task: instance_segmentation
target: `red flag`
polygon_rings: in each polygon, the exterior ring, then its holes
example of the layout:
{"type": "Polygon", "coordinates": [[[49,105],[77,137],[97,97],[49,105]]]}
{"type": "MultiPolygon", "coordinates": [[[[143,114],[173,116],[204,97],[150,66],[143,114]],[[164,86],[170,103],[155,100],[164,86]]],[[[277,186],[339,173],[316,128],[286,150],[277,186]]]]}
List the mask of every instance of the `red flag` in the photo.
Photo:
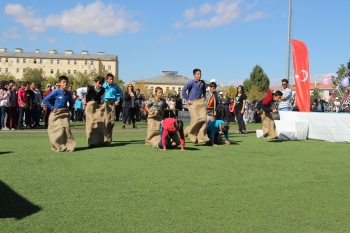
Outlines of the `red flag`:
{"type": "Polygon", "coordinates": [[[300,112],[310,112],[310,84],[309,63],[308,50],[306,46],[302,41],[293,39],[291,40],[293,55],[294,71],[294,75],[296,90],[296,104],[300,112]]]}

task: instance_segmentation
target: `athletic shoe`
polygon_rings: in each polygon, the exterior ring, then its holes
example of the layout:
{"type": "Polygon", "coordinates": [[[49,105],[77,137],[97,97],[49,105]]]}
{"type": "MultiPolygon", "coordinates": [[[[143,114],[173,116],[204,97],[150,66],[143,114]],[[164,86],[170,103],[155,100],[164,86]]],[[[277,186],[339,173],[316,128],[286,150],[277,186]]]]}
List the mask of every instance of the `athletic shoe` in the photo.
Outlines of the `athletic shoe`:
{"type": "Polygon", "coordinates": [[[122,127],[122,129],[126,129],[124,124],[122,127]]]}
{"type": "Polygon", "coordinates": [[[246,134],[248,133],[244,130],[240,133],[245,134],[246,134]]]}
{"type": "Polygon", "coordinates": [[[243,133],[240,131],[235,132],[238,134],[243,133]]]}
{"type": "Polygon", "coordinates": [[[137,128],[137,126],[135,125],[133,125],[133,128],[137,128]]]}
{"type": "Polygon", "coordinates": [[[6,127],[3,127],[2,130],[10,130],[6,127]]]}

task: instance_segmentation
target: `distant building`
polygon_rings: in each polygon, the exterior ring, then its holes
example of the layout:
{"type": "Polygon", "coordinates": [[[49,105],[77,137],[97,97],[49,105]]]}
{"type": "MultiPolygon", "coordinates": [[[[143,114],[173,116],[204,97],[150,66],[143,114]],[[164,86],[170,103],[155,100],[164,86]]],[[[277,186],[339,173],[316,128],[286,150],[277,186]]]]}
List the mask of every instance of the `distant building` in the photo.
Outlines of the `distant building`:
{"type": "Polygon", "coordinates": [[[16,48],[15,51],[8,51],[5,47],[0,50],[0,73],[6,73],[10,72],[17,79],[21,79],[27,68],[38,68],[43,70],[45,76],[53,76],[57,73],[65,73],[74,75],[78,72],[85,73],[89,73],[95,70],[100,73],[103,69],[118,76],[119,76],[119,64],[117,55],[109,55],[99,51],[97,54],[90,54],[85,50],[80,54],[73,53],[73,50],[66,50],[65,53],[59,53],[55,50],[52,50],[48,53],[43,53],[38,49],[34,52],[24,52],[21,48],[16,48]]]}
{"type": "MultiPolygon", "coordinates": [[[[319,89],[320,95],[324,100],[328,101],[329,96],[330,94],[333,90],[333,86],[334,86],[332,83],[326,86],[321,83],[310,83],[310,96],[313,92],[315,88],[319,89]]],[[[269,89],[273,91],[281,90],[282,88],[282,86],[270,86],[269,89]]],[[[295,85],[290,85],[289,87],[292,91],[293,97],[296,92],[296,88],[295,85]]]]}
{"type": "MultiPolygon", "coordinates": [[[[152,78],[144,79],[136,81],[133,81],[133,83],[137,83],[138,82],[143,81],[144,83],[153,94],[156,87],[160,87],[164,90],[162,91],[165,92],[169,90],[173,92],[175,91],[179,94],[181,94],[182,90],[182,89],[187,82],[193,79],[193,77],[189,78],[185,76],[179,75],[177,71],[162,71],[162,75],[152,78]]],[[[221,83],[217,83],[218,87],[217,86],[217,91],[220,91],[227,88],[226,86],[225,86],[221,83]]],[[[203,80],[205,81],[207,85],[209,85],[209,81],[203,80]]]]}

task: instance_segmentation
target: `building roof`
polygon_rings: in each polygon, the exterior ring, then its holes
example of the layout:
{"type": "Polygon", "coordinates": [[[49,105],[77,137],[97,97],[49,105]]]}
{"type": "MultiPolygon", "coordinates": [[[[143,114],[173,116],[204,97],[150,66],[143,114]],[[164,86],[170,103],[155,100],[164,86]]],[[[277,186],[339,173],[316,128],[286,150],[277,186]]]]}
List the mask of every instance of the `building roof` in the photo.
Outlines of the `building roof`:
{"type": "Polygon", "coordinates": [[[52,53],[47,53],[41,52],[37,50],[37,52],[23,52],[23,50],[20,52],[3,50],[3,48],[1,52],[0,50],[0,57],[17,58],[25,58],[52,59],[70,59],[74,60],[74,59],[78,60],[82,59],[87,60],[116,60],[117,56],[118,55],[106,54],[102,53],[96,54],[88,54],[87,51],[83,51],[83,53],[79,54],[73,53],[70,49],[69,52],[61,53],[54,52],[52,53]]]}
{"type": "MultiPolygon", "coordinates": [[[[324,85],[321,83],[316,83],[316,85],[314,82],[310,83],[310,90],[312,90],[316,88],[324,90],[328,90],[333,89],[334,84],[332,83],[328,85],[324,85]]],[[[273,91],[281,90],[282,88],[282,86],[270,86],[269,89],[273,91]]],[[[295,90],[296,89],[295,85],[291,85],[288,87],[292,90],[295,90]]]]}
{"type": "Polygon", "coordinates": [[[163,84],[161,83],[168,84],[185,84],[189,81],[193,79],[180,75],[178,75],[178,72],[174,71],[162,71],[163,74],[160,76],[155,77],[142,80],[143,81],[146,83],[152,83],[163,84]]]}

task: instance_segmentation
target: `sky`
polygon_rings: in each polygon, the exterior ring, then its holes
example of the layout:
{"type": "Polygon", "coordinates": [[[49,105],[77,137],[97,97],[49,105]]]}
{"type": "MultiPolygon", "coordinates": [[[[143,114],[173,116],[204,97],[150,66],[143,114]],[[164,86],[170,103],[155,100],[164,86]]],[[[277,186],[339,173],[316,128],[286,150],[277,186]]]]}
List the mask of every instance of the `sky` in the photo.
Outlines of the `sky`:
{"type": "MultiPolygon", "coordinates": [[[[48,52],[54,48],[59,54],[71,49],[75,54],[86,50],[91,54],[99,52],[117,55],[119,60],[119,76],[125,83],[160,76],[163,71],[176,71],[182,76],[192,77],[192,70],[199,67],[202,71],[202,80],[216,79],[219,83],[238,86],[249,77],[255,65],[261,66],[269,78],[271,85],[280,85],[281,79],[286,78],[287,44],[289,0],[117,0],[83,0],[79,1],[71,0],[52,1],[48,0],[1,0],[0,5],[0,47],[12,52],[16,48],[21,48],[26,52],[35,52],[36,48],[43,52],[48,52]]],[[[308,46],[311,81],[321,82],[323,77],[334,75],[340,66],[350,60],[350,44],[348,27],[350,0],[293,0],[292,11],[292,38],[303,41],[308,46]]],[[[291,65],[290,83],[293,84],[293,70],[291,65]]]]}

